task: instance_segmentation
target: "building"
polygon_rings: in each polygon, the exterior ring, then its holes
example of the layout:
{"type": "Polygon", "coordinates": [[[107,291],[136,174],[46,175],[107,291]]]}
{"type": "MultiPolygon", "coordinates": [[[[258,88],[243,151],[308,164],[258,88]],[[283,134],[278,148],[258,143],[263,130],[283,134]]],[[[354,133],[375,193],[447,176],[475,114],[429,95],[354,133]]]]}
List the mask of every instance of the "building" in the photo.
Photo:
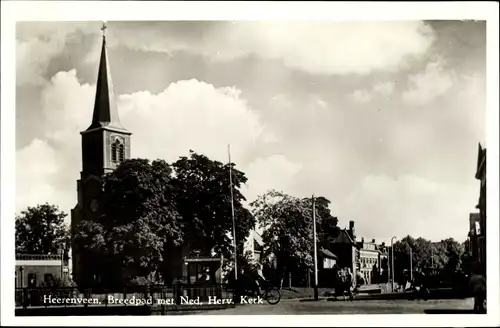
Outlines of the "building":
{"type": "Polygon", "coordinates": [[[386,282],[388,281],[389,274],[388,253],[388,249],[383,242],[381,245],[377,244],[375,239],[372,239],[371,242],[366,242],[363,237],[359,243],[358,241],[359,253],[359,258],[360,266],[359,271],[364,280],[365,284],[376,284],[386,282]]]}
{"type": "Polygon", "coordinates": [[[244,244],[244,254],[248,253],[251,254],[251,258],[258,263],[261,259],[262,254],[263,250],[263,243],[261,235],[254,229],[252,229],[249,234],[244,244]]]}
{"type": "Polygon", "coordinates": [[[16,254],[15,273],[15,288],[34,288],[39,287],[45,283],[46,284],[55,279],[62,279],[69,276],[69,271],[67,257],[62,254],[16,254]]]}
{"type": "MultiPolygon", "coordinates": [[[[318,248],[318,262],[317,260],[318,267],[318,287],[324,288],[325,287],[334,287],[335,277],[335,269],[338,265],[338,257],[330,251],[324,248],[318,248]]],[[[308,286],[311,286],[311,279],[309,277],[308,286]]]]}
{"type": "Polygon", "coordinates": [[[478,203],[476,207],[479,211],[479,222],[475,223],[474,232],[472,237],[475,241],[476,255],[477,255],[476,260],[481,264],[485,265],[486,261],[486,154],[486,148],[483,148],[479,143],[478,148],[477,168],[476,169],[475,178],[480,181],[480,187],[479,198],[478,203]]]}
{"type": "Polygon", "coordinates": [[[333,239],[330,245],[330,251],[337,256],[337,266],[340,268],[349,268],[355,278],[360,267],[358,246],[355,240],[356,240],[354,221],[349,221],[349,229],[340,229],[338,236],[333,239]]]}
{"type": "MultiPolygon", "coordinates": [[[[100,206],[102,199],[101,178],[104,174],[112,171],[124,160],[130,158],[131,138],[131,133],[124,128],[120,122],[113,87],[108,60],[105,35],[103,34],[102,46],[97,80],[95,101],[92,120],[88,128],[81,132],[82,150],[82,170],[80,174],[80,178],[77,182],[77,204],[71,211],[71,233],[74,237],[78,224],[83,220],[100,220],[104,219],[100,211],[100,206]]],[[[83,287],[101,282],[106,278],[101,275],[103,265],[98,259],[85,257],[72,237],[72,253],[73,279],[79,287],[83,287]]]]}
{"type": "Polygon", "coordinates": [[[380,260],[379,251],[376,243],[374,238],[371,242],[366,242],[363,237],[362,240],[357,243],[359,248],[359,258],[360,266],[359,271],[364,280],[365,284],[370,284],[375,283],[378,278],[379,271],[380,265],[380,260]]]}

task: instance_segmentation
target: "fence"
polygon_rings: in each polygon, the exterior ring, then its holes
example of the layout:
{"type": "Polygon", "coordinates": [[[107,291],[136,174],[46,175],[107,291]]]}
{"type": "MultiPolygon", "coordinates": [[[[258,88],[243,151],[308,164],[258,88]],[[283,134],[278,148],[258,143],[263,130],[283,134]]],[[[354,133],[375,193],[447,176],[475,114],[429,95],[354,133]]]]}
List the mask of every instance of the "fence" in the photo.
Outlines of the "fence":
{"type": "Polygon", "coordinates": [[[37,261],[44,260],[62,260],[63,256],[60,254],[16,254],[16,260],[20,261],[37,260],[37,261]]]}
{"type": "Polygon", "coordinates": [[[124,288],[119,292],[111,290],[105,290],[93,291],[90,289],[82,291],[72,287],[56,288],[15,288],[15,304],[17,308],[52,307],[94,307],[99,306],[103,307],[114,306],[143,306],[179,309],[183,307],[205,307],[208,305],[225,305],[229,306],[234,305],[227,300],[232,300],[234,296],[234,292],[227,284],[220,284],[192,285],[182,284],[175,288],[162,285],[142,286],[128,286],[124,288]]]}

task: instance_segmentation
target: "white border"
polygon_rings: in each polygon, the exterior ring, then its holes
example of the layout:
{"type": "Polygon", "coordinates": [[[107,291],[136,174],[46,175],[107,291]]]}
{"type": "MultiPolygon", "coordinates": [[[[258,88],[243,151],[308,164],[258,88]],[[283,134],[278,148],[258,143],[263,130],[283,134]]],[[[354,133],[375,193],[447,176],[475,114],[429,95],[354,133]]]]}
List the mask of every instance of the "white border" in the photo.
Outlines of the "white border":
{"type": "MultiPolygon", "coordinates": [[[[107,2],[75,1],[59,2],[1,1],[1,8],[1,151],[1,262],[1,315],[3,324],[52,326],[67,325],[106,325],[141,326],[145,324],[154,325],[186,325],[197,326],[201,320],[206,325],[232,326],[246,323],[258,326],[277,326],[281,325],[300,326],[365,326],[487,326],[500,324],[499,315],[492,310],[499,307],[499,244],[498,135],[499,110],[498,91],[498,13],[499,5],[493,2],[429,2],[415,3],[363,2],[359,3],[319,2],[195,2],[107,2]],[[487,57],[487,108],[488,187],[487,197],[488,227],[487,231],[488,265],[488,315],[345,315],[332,317],[315,315],[287,316],[237,316],[214,316],[80,317],[76,321],[71,317],[14,317],[13,300],[14,258],[13,247],[14,243],[15,155],[15,21],[46,21],[157,20],[267,20],[289,19],[384,20],[461,19],[487,20],[487,38],[488,42],[487,57]]],[[[465,232],[468,226],[467,213],[464,213],[463,227],[465,232]]]]}

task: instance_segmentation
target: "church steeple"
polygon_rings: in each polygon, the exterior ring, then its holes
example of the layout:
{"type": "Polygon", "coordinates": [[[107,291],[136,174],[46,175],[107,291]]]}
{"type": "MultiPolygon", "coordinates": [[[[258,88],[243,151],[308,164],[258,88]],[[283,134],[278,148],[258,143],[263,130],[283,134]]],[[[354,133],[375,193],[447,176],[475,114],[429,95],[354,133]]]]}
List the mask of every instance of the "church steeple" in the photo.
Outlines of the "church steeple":
{"type": "Polygon", "coordinates": [[[102,46],[99,67],[97,80],[95,102],[92,120],[92,123],[86,131],[105,127],[126,131],[124,127],[121,125],[118,113],[113,86],[108,58],[106,43],[106,32],[107,26],[104,22],[101,29],[102,31],[102,46]]]}
{"type": "Polygon", "coordinates": [[[93,176],[100,177],[104,173],[112,171],[122,162],[130,157],[130,140],[131,132],[127,131],[121,124],[118,114],[118,110],[115,98],[108,59],[106,45],[106,25],[103,23],[103,34],[102,47],[97,80],[95,100],[91,125],[85,131],[81,132],[82,138],[82,176],[93,176]]]}

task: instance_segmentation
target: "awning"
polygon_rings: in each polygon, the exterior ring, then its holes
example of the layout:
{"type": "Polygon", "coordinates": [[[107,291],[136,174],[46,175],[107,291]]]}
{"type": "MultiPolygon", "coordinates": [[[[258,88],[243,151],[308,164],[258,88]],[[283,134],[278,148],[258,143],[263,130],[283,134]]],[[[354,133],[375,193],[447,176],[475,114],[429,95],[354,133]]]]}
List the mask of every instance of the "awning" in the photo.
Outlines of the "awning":
{"type": "Polygon", "coordinates": [[[319,250],[322,255],[328,258],[337,260],[338,258],[337,256],[330,251],[326,249],[322,248],[319,250]]]}

